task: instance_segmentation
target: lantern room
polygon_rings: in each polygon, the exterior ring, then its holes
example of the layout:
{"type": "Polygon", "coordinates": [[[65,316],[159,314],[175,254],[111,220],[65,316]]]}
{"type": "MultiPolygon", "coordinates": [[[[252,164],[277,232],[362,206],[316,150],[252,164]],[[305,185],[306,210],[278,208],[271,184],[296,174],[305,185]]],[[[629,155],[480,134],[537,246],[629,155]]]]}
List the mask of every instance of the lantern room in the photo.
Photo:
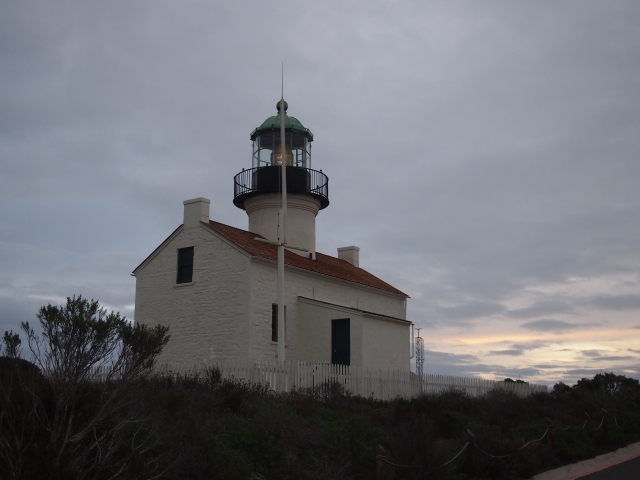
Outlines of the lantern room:
{"type": "MultiPolygon", "coordinates": [[[[324,209],[329,205],[328,190],[328,176],[311,168],[311,144],[314,135],[297,119],[287,114],[288,104],[284,101],[285,117],[285,145],[282,149],[280,126],[281,119],[279,114],[269,117],[249,135],[252,142],[252,168],[243,170],[234,177],[234,205],[246,210],[245,201],[258,195],[282,193],[280,168],[284,161],[287,171],[287,193],[308,196],[319,202],[319,209],[324,209]]],[[[279,101],[275,108],[279,109],[279,101]]]]}
{"type": "MultiPolygon", "coordinates": [[[[282,165],[282,151],[280,129],[280,114],[270,117],[251,133],[250,137],[253,143],[253,168],[282,165]]],[[[313,135],[310,130],[304,127],[299,120],[286,114],[289,105],[284,101],[285,115],[285,152],[284,156],[287,166],[306,168],[311,168],[311,143],[313,139],[313,135]]]]}

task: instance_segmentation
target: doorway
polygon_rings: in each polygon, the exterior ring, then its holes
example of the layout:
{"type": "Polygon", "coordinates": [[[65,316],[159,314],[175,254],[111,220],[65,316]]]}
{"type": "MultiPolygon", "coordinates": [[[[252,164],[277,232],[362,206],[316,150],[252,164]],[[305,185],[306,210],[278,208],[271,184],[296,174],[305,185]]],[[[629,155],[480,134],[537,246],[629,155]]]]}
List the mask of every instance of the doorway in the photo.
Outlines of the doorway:
{"type": "Polygon", "coordinates": [[[332,364],[350,365],[350,319],[339,319],[335,320],[332,320],[331,343],[332,343],[331,348],[332,348],[331,359],[332,364]]]}

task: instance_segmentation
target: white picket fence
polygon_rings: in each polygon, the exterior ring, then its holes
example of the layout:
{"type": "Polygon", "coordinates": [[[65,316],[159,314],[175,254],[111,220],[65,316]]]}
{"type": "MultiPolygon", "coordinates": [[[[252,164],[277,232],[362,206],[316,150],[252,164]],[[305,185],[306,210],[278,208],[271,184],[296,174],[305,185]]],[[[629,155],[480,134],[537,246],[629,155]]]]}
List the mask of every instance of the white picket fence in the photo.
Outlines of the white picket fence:
{"type": "Polygon", "coordinates": [[[345,390],[355,395],[382,400],[389,400],[399,397],[410,398],[423,394],[432,394],[444,392],[453,389],[475,396],[481,396],[492,390],[498,389],[510,391],[523,397],[536,392],[547,392],[547,386],[524,383],[509,382],[431,374],[418,375],[411,372],[364,368],[341,365],[288,361],[281,365],[276,362],[246,362],[224,362],[208,364],[169,364],[161,366],[160,371],[173,374],[202,372],[206,367],[216,366],[220,371],[223,378],[240,380],[267,385],[269,389],[278,392],[289,392],[295,389],[321,388],[332,382],[336,382],[343,386],[345,390]]]}

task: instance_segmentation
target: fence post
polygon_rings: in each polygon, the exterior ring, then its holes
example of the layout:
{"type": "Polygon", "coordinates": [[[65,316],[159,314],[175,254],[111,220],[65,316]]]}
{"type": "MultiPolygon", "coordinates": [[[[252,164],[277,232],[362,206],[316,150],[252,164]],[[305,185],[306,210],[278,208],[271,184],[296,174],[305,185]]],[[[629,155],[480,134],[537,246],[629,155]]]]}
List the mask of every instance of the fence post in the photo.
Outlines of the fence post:
{"type": "Polygon", "coordinates": [[[386,480],[387,466],[387,454],[385,449],[380,445],[378,445],[377,456],[377,473],[376,480],[386,480]]]}
{"type": "Polygon", "coordinates": [[[466,471],[467,475],[471,475],[473,472],[473,462],[475,446],[475,438],[473,433],[467,428],[467,432],[469,435],[469,439],[467,448],[466,461],[466,471]]]}

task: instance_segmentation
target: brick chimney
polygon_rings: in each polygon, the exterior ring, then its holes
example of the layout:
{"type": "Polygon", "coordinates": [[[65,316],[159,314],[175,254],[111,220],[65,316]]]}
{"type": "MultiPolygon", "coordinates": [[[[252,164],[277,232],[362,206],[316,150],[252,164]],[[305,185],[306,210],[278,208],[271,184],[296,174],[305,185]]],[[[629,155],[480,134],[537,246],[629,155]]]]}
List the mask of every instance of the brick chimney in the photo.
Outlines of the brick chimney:
{"type": "Polygon", "coordinates": [[[350,246],[338,248],[338,258],[346,261],[350,263],[356,267],[359,267],[359,252],[360,248],[356,246],[350,246]]]}
{"type": "Polygon", "coordinates": [[[209,214],[210,200],[205,198],[201,197],[183,201],[184,207],[184,218],[183,223],[185,228],[192,228],[200,225],[200,222],[209,223],[209,214]]]}

